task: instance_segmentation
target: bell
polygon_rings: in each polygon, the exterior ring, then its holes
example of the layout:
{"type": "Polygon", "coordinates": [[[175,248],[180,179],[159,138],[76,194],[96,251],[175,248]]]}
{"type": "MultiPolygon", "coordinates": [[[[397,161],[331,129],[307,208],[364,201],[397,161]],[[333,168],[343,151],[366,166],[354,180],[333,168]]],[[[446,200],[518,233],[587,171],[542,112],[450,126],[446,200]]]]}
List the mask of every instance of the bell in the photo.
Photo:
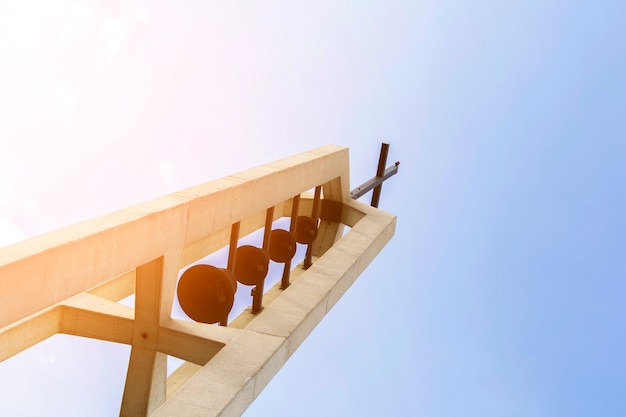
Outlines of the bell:
{"type": "Polygon", "coordinates": [[[195,265],[185,271],[178,282],[177,293],[179,302],[184,312],[195,321],[205,323],[216,323],[225,319],[232,308],[237,284],[231,272],[209,265],[195,265]]]}
{"type": "Polygon", "coordinates": [[[235,259],[234,274],[238,281],[245,285],[256,285],[264,280],[268,272],[269,260],[265,253],[262,249],[249,245],[245,245],[238,248],[235,259]]]}
{"type": "Polygon", "coordinates": [[[317,236],[318,232],[318,228],[317,221],[311,217],[307,216],[298,216],[296,221],[296,225],[295,238],[298,243],[307,244],[313,243],[317,236]]]}
{"type": "Polygon", "coordinates": [[[288,231],[280,229],[271,230],[270,236],[269,255],[274,262],[284,263],[290,260],[295,256],[296,250],[296,242],[294,236],[288,231]]]}

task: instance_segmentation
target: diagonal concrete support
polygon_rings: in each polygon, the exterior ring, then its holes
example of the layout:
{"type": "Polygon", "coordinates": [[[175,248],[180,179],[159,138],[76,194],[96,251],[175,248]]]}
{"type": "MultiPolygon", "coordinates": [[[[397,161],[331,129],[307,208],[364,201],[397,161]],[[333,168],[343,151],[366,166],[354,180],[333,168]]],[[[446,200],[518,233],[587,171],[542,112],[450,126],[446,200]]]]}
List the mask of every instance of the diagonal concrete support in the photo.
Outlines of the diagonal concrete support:
{"type": "Polygon", "coordinates": [[[153,349],[149,349],[133,346],[131,350],[129,365],[120,412],[120,417],[127,417],[148,416],[165,402],[166,394],[166,387],[167,355],[159,352],[153,349]]]}
{"type": "MultiPolygon", "coordinates": [[[[204,365],[213,357],[214,357],[225,344],[195,334],[191,331],[181,331],[162,326],[159,330],[157,345],[159,351],[199,365],[204,365]]],[[[207,325],[199,324],[203,326],[207,325]]]]}

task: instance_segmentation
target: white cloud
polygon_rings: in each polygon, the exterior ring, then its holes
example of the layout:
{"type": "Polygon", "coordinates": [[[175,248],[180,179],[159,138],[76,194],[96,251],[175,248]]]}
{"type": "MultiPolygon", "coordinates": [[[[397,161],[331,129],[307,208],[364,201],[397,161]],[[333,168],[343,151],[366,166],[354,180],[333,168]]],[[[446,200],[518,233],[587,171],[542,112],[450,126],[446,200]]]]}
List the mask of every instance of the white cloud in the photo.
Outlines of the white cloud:
{"type": "Polygon", "coordinates": [[[62,23],[58,29],[58,36],[57,43],[61,46],[70,45],[85,32],[91,17],[91,8],[89,4],[85,2],[77,2],[75,3],[67,4],[63,18],[61,21],[62,23]]]}
{"type": "Polygon", "coordinates": [[[66,7],[65,1],[61,0],[48,1],[44,0],[25,0],[21,1],[0,1],[0,52],[7,54],[11,57],[29,51],[39,50],[51,27],[58,21],[65,11],[66,7]]]}
{"type": "Polygon", "coordinates": [[[107,17],[103,20],[102,27],[102,37],[107,55],[112,59],[116,54],[127,37],[129,32],[129,24],[128,20],[124,18],[120,19],[116,19],[111,17],[107,17]]]}
{"type": "Polygon", "coordinates": [[[11,221],[11,220],[4,216],[0,216],[0,246],[4,246],[23,240],[27,237],[25,232],[16,224],[11,221]]]}

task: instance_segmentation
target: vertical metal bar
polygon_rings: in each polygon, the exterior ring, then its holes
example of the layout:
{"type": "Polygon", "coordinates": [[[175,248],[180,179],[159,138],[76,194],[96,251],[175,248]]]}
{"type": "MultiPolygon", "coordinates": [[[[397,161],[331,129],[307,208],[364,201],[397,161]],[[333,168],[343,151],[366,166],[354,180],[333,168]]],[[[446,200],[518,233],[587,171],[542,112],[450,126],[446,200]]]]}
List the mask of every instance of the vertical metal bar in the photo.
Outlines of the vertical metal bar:
{"type": "Polygon", "coordinates": [[[297,195],[293,197],[292,208],[292,210],[290,222],[290,230],[288,230],[292,233],[295,233],[296,229],[297,219],[299,208],[300,199],[300,195],[297,195]]]}
{"type": "MultiPolygon", "coordinates": [[[[300,195],[296,195],[293,199],[292,204],[292,209],[289,232],[294,235],[296,231],[296,227],[298,211],[299,209],[300,195]]],[[[285,264],[282,277],[280,289],[286,289],[290,284],[291,259],[289,259],[285,264]]]]}
{"type": "MultiPolygon", "coordinates": [[[[269,256],[269,251],[270,237],[273,220],[274,212],[274,205],[266,210],[266,216],[264,233],[263,244],[263,248],[267,256],[269,256]]],[[[252,314],[257,314],[261,312],[263,308],[262,303],[264,291],[264,279],[252,289],[252,296],[253,300],[252,307],[252,314]]]]}
{"type": "Polygon", "coordinates": [[[253,300],[251,313],[255,314],[260,313],[263,309],[262,303],[264,288],[264,279],[252,289],[252,294],[253,300]]]}
{"type": "MultiPolygon", "coordinates": [[[[229,251],[227,264],[227,268],[230,272],[234,274],[235,262],[237,248],[240,228],[240,221],[231,226],[231,231],[229,251]]],[[[227,326],[228,318],[228,313],[220,322],[219,325],[222,326],[227,326]]]]}
{"type": "MultiPolygon", "coordinates": [[[[382,143],[381,149],[377,171],[376,176],[378,177],[382,177],[384,173],[387,160],[388,152],[389,148],[389,144],[382,143]]],[[[373,189],[371,204],[372,207],[378,207],[380,197],[382,188],[382,183],[373,189]]]]}
{"type": "MultiPolygon", "coordinates": [[[[318,185],[315,189],[313,204],[312,213],[312,217],[317,223],[319,212],[319,204],[321,195],[321,191],[322,187],[318,185]]],[[[306,271],[312,264],[312,251],[313,243],[310,243],[307,247],[305,258],[303,263],[303,267],[306,271]]]]}
{"type": "Polygon", "coordinates": [[[312,213],[312,218],[316,221],[319,217],[319,206],[321,195],[322,185],[315,187],[314,198],[312,213]]]}
{"type": "Polygon", "coordinates": [[[263,248],[267,253],[269,250],[270,238],[273,221],[274,211],[274,206],[271,207],[266,210],[266,216],[264,233],[263,244],[263,248]]]}
{"type": "Polygon", "coordinates": [[[229,252],[228,259],[227,269],[232,272],[234,272],[234,269],[236,253],[238,243],[240,226],[240,221],[231,226],[231,231],[229,252]]]}

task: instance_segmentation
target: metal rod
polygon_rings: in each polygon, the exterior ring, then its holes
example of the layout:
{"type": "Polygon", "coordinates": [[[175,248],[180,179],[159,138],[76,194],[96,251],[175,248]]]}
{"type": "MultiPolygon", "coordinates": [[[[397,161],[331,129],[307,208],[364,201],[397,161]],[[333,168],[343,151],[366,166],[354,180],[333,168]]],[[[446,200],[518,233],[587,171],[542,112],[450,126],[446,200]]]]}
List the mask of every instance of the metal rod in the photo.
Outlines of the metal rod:
{"type": "Polygon", "coordinates": [[[231,231],[229,252],[228,259],[227,269],[234,273],[235,260],[238,241],[239,237],[240,223],[239,221],[231,226],[231,231]]]}
{"type": "MultiPolygon", "coordinates": [[[[264,291],[264,280],[259,283],[252,289],[251,293],[253,300],[251,313],[256,314],[260,313],[263,309],[262,303],[264,291]]],[[[268,257],[271,231],[273,221],[274,211],[274,206],[267,209],[266,214],[265,226],[263,242],[263,248],[268,257]]]]}
{"type": "Polygon", "coordinates": [[[290,222],[290,227],[289,231],[294,234],[296,230],[297,219],[299,208],[300,199],[300,195],[297,195],[293,197],[292,208],[292,210],[290,222]]]}
{"type": "Polygon", "coordinates": [[[252,292],[253,303],[252,304],[252,314],[256,314],[260,313],[263,309],[262,301],[263,297],[264,289],[264,280],[263,280],[253,288],[251,292],[252,292]]]}
{"type": "MultiPolygon", "coordinates": [[[[389,144],[385,143],[382,143],[377,172],[375,176],[379,178],[383,176],[387,159],[389,147],[389,144]]],[[[379,203],[382,186],[382,182],[374,186],[371,202],[371,206],[377,208],[379,203]]]]}
{"type": "Polygon", "coordinates": [[[398,172],[399,161],[394,164],[386,169],[381,177],[374,177],[359,186],[351,191],[351,198],[356,200],[389,178],[398,172]]]}
{"type": "Polygon", "coordinates": [[[322,186],[320,185],[315,188],[314,197],[313,207],[312,212],[312,219],[317,220],[319,216],[319,202],[320,202],[322,186]]]}
{"type": "MultiPolygon", "coordinates": [[[[293,199],[292,204],[292,209],[289,232],[295,236],[298,211],[299,209],[300,195],[296,195],[293,199]]],[[[290,284],[291,258],[285,262],[280,289],[286,289],[290,284]]]]}
{"type": "Polygon", "coordinates": [[[290,259],[285,262],[285,263],[282,276],[280,289],[286,289],[290,284],[290,275],[291,263],[291,259],[290,259]]]}
{"type": "Polygon", "coordinates": [[[263,249],[267,252],[269,252],[271,230],[273,222],[274,210],[274,206],[271,207],[266,210],[266,216],[264,233],[263,244],[263,249]]]}
{"type": "MultiPolygon", "coordinates": [[[[319,203],[321,195],[321,186],[317,186],[315,189],[313,204],[312,213],[312,217],[317,223],[318,217],[319,207],[319,203]]],[[[312,253],[313,243],[309,243],[307,246],[307,250],[303,264],[303,267],[306,271],[312,264],[312,253]]]]}
{"type": "MultiPolygon", "coordinates": [[[[231,227],[231,231],[229,251],[227,264],[227,268],[230,272],[234,274],[235,262],[237,248],[239,236],[240,226],[240,222],[235,222],[231,227]]],[[[227,326],[228,318],[228,312],[226,315],[219,323],[220,326],[227,326]]]]}

